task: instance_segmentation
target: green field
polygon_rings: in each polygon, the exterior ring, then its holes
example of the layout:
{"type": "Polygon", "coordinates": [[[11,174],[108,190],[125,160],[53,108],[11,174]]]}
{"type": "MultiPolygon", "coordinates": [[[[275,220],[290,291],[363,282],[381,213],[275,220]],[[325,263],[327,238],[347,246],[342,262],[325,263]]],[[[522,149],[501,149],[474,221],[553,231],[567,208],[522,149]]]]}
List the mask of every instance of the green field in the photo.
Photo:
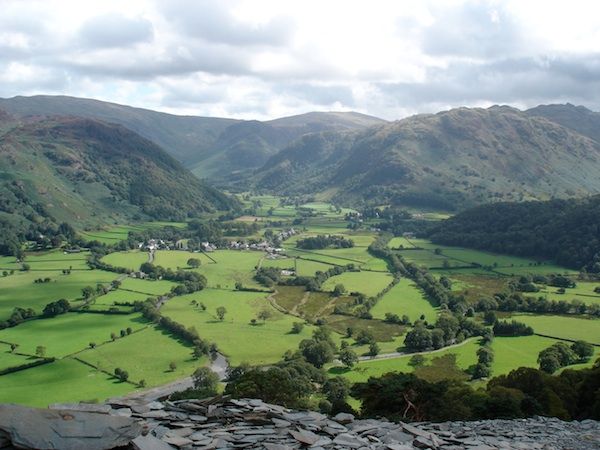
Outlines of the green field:
{"type": "Polygon", "coordinates": [[[98,297],[93,300],[93,305],[113,306],[115,302],[123,303],[121,302],[128,302],[143,301],[147,299],[150,295],[149,294],[127,291],[122,289],[110,290],[107,294],[98,297]]]}
{"type": "MultiPolygon", "coordinates": [[[[53,271],[66,269],[79,270],[89,270],[87,263],[87,258],[90,254],[89,252],[71,253],[65,253],[59,250],[31,253],[26,253],[24,262],[29,265],[31,271],[53,271]]],[[[0,258],[0,270],[13,270],[17,271],[21,269],[22,265],[16,262],[16,258],[11,256],[4,256],[0,258]]],[[[44,277],[46,275],[41,272],[38,276],[44,277]]]]}
{"type": "Polygon", "coordinates": [[[40,314],[44,306],[53,301],[63,298],[73,302],[81,298],[83,288],[90,285],[95,287],[97,283],[108,284],[119,276],[115,273],[98,270],[86,270],[84,271],[74,271],[67,275],[63,274],[62,271],[48,272],[30,272],[15,272],[15,274],[0,278],[0,320],[7,318],[15,307],[32,308],[40,314]],[[52,280],[47,283],[37,283],[33,282],[41,276],[48,277],[52,280]]]}
{"type": "Polygon", "coordinates": [[[373,317],[381,319],[385,318],[385,313],[391,313],[396,314],[401,317],[405,314],[413,321],[417,320],[421,315],[425,315],[425,319],[430,323],[434,323],[437,317],[437,310],[432,305],[424,296],[423,292],[409,279],[403,278],[392,289],[381,298],[371,310],[373,317]]]}
{"type": "Polygon", "coordinates": [[[202,262],[198,269],[194,269],[206,276],[209,287],[227,289],[234,289],[237,282],[241,282],[246,287],[262,287],[252,279],[259,261],[265,255],[262,252],[254,251],[218,250],[209,254],[216,262],[210,261],[207,256],[200,253],[193,253],[177,251],[158,251],[156,255],[155,264],[174,269],[178,267],[187,267],[187,260],[191,257],[199,258],[202,262]]]}
{"type": "Polygon", "coordinates": [[[322,289],[325,291],[332,291],[338,283],[343,284],[347,292],[360,292],[368,296],[373,296],[382,290],[393,280],[393,276],[388,273],[362,271],[360,272],[345,272],[341,274],[330,278],[323,284],[322,289]]]}
{"type": "MultiPolygon", "coordinates": [[[[412,372],[414,368],[408,364],[412,355],[406,355],[400,357],[367,361],[363,361],[356,365],[353,369],[348,371],[339,367],[334,367],[329,369],[329,375],[341,375],[353,382],[364,382],[370,377],[377,377],[390,372],[412,372]]],[[[434,357],[442,356],[448,354],[453,354],[457,355],[457,364],[459,368],[466,369],[477,362],[476,352],[479,347],[477,338],[471,338],[458,346],[424,354],[428,362],[434,357]]]]}
{"type": "Polygon", "coordinates": [[[505,374],[518,367],[529,367],[538,368],[537,359],[539,352],[558,341],[554,339],[537,336],[522,336],[520,337],[495,337],[492,343],[492,348],[494,352],[494,360],[492,366],[492,376],[496,376],[505,374]]]}
{"type": "Polygon", "coordinates": [[[125,278],[121,283],[119,291],[132,291],[136,293],[140,293],[150,295],[161,295],[169,292],[171,288],[177,285],[177,283],[166,280],[152,280],[154,281],[132,278],[125,278]]]}
{"type": "MultiPolygon", "coordinates": [[[[35,359],[30,357],[10,352],[10,345],[0,343],[0,370],[25,364],[32,362],[35,359]]],[[[21,350],[16,348],[15,352],[19,352],[21,350]]]]}
{"type": "Polygon", "coordinates": [[[231,365],[237,365],[244,361],[259,365],[273,363],[279,360],[287,350],[295,350],[301,340],[311,336],[312,326],[305,326],[301,334],[290,334],[292,323],[300,320],[293,316],[282,314],[273,308],[263,294],[250,292],[231,292],[213,289],[206,289],[197,293],[173,298],[166,303],[162,310],[163,314],[187,326],[194,326],[202,338],[217,343],[218,347],[229,358],[231,365]],[[269,311],[273,314],[266,322],[258,321],[257,325],[250,324],[250,320],[256,318],[257,313],[264,309],[269,311]],[[218,306],[223,306],[228,310],[223,322],[216,318],[215,311],[218,306]],[[193,300],[204,303],[207,308],[205,312],[189,303],[193,300]]]}
{"type": "Polygon", "coordinates": [[[388,242],[387,246],[392,249],[405,248],[413,248],[415,247],[413,243],[404,237],[394,237],[388,242]]]}
{"type": "Polygon", "coordinates": [[[108,264],[112,265],[116,267],[123,267],[129,269],[129,271],[135,271],[139,270],[140,266],[144,263],[148,261],[148,253],[141,251],[128,251],[124,252],[117,252],[111,253],[103,257],[102,261],[108,264]]]}
{"type": "Polygon", "coordinates": [[[551,300],[561,301],[562,300],[570,301],[577,300],[587,304],[593,304],[591,303],[600,304],[600,294],[594,292],[594,289],[600,286],[600,282],[594,282],[576,281],[576,288],[566,288],[564,294],[557,293],[557,287],[547,286],[541,286],[540,292],[533,294],[537,297],[540,296],[544,296],[551,300]]]}
{"type": "Polygon", "coordinates": [[[525,323],[531,326],[536,334],[537,333],[561,339],[578,340],[583,340],[600,346],[600,319],[593,319],[565,316],[541,315],[537,316],[531,315],[513,315],[514,319],[525,323]]]}
{"type": "Polygon", "coordinates": [[[18,352],[35,355],[36,346],[46,346],[46,357],[62,357],[86,349],[91,341],[98,344],[110,340],[111,331],[119,334],[120,330],[129,327],[136,330],[146,326],[146,322],[138,315],[109,315],[86,313],[67,313],[54,318],[33,320],[21,324],[15,327],[0,330],[0,341],[19,344],[18,352]]]}
{"type": "Polygon", "coordinates": [[[192,347],[151,326],[137,332],[96,348],[87,350],[77,355],[78,358],[111,373],[118,367],[125,370],[129,373],[129,380],[135,382],[145,380],[147,386],[155,386],[188,376],[198,367],[206,364],[208,358],[204,357],[199,360],[192,359],[192,347]],[[170,362],[176,362],[176,370],[171,370],[169,366],[170,362]]]}
{"type": "Polygon", "coordinates": [[[48,364],[3,376],[0,377],[0,403],[16,403],[40,407],[47,407],[49,403],[86,401],[91,402],[103,401],[110,397],[123,395],[135,389],[133,385],[126,383],[122,383],[111,377],[71,358],[67,358],[48,364]]]}
{"type": "Polygon", "coordinates": [[[285,258],[271,259],[265,258],[262,260],[261,267],[276,267],[282,269],[287,269],[292,270],[297,269],[297,274],[300,276],[314,276],[317,271],[325,272],[335,265],[331,264],[327,264],[322,262],[314,261],[300,257],[296,258],[292,257],[283,257],[285,258]]]}

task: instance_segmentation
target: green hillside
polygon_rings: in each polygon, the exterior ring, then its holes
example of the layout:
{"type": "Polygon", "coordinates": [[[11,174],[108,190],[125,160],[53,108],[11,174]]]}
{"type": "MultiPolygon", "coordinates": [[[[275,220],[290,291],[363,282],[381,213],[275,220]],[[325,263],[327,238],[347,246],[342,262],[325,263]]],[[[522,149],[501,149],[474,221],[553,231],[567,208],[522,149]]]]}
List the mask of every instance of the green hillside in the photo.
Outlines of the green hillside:
{"type": "Polygon", "coordinates": [[[547,119],[533,116],[513,108],[496,106],[488,109],[459,108],[433,115],[421,115],[360,131],[344,132],[326,132],[304,136],[270,159],[251,179],[250,184],[257,188],[276,191],[286,194],[310,193],[327,191],[336,200],[349,203],[370,202],[377,204],[394,203],[452,209],[499,200],[512,201],[578,196],[600,192],[600,180],[597,176],[600,166],[600,143],[547,119]]]}
{"type": "Polygon", "coordinates": [[[174,115],[96,100],[62,96],[51,96],[42,95],[29,97],[20,96],[7,99],[0,99],[0,108],[18,117],[39,116],[74,116],[95,119],[122,125],[157,144],[201,178],[212,178],[222,182],[236,176],[239,171],[257,168],[264,164],[270,156],[274,155],[294,140],[305,134],[327,130],[344,130],[363,129],[369,126],[385,123],[382,119],[353,112],[314,112],[262,122],[253,120],[247,121],[219,118],[174,115]]]}
{"type": "Polygon", "coordinates": [[[39,222],[45,218],[58,223],[64,221],[83,226],[127,221],[134,219],[181,220],[207,212],[229,209],[237,204],[234,200],[207,186],[195,177],[158,146],[123,127],[88,119],[72,118],[50,119],[40,121],[20,122],[5,115],[0,122],[0,218],[4,223],[39,222]]]}

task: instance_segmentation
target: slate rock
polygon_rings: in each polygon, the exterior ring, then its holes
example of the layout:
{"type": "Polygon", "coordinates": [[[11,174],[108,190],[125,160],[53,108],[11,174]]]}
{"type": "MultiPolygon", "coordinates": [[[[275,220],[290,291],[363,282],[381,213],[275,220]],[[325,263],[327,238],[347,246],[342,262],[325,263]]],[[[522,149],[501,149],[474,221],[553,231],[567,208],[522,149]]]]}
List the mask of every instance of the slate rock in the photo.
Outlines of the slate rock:
{"type": "Polygon", "coordinates": [[[132,446],[134,450],[173,450],[176,448],[155,437],[150,435],[145,436],[139,436],[132,441],[131,442],[132,446]]]}
{"type": "Polygon", "coordinates": [[[114,416],[101,413],[67,410],[39,409],[25,407],[17,405],[0,405],[0,430],[4,432],[14,446],[27,449],[46,449],[79,450],[84,448],[88,450],[103,450],[126,445],[141,434],[142,425],[131,418],[114,416]]]}

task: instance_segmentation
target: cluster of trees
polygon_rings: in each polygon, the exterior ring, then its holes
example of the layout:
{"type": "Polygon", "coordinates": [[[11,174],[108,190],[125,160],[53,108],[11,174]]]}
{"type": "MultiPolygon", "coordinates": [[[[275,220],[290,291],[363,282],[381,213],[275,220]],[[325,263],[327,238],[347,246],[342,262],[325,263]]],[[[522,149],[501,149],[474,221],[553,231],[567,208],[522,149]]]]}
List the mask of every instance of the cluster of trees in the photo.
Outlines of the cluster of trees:
{"type": "Polygon", "coordinates": [[[0,329],[3,329],[15,326],[19,324],[28,319],[32,318],[36,316],[36,312],[31,308],[27,308],[15,307],[12,312],[8,319],[4,321],[0,321],[0,329]]]}
{"type": "Polygon", "coordinates": [[[542,371],[529,368],[519,368],[505,375],[491,379],[485,389],[475,389],[462,381],[449,381],[431,382],[418,378],[415,374],[397,373],[389,373],[377,378],[372,377],[367,382],[355,384],[350,391],[351,395],[362,401],[362,415],[369,417],[379,417],[384,416],[390,419],[406,421],[427,421],[470,420],[500,418],[518,418],[538,415],[559,417],[564,420],[591,418],[600,419],[600,398],[597,394],[600,389],[600,362],[591,369],[581,370],[567,370],[556,376],[551,376],[542,371]]]}
{"type": "Polygon", "coordinates": [[[493,332],[495,336],[524,336],[533,335],[534,331],[533,328],[521,322],[515,320],[509,321],[497,321],[493,324],[493,332]]]}
{"type": "Polygon", "coordinates": [[[416,352],[433,349],[439,349],[449,345],[462,342],[466,338],[477,335],[482,336],[488,332],[484,326],[466,317],[447,312],[440,315],[434,325],[427,325],[422,321],[417,321],[412,329],[405,335],[404,346],[410,351],[416,352]]]}
{"type": "Polygon", "coordinates": [[[495,305],[490,309],[509,312],[526,312],[542,314],[548,313],[563,314],[587,314],[595,316],[600,316],[600,306],[596,303],[591,303],[587,304],[578,299],[569,300],[550,300],[543,296],[531,296],[523,295],[517,292],[511,293],[497,293],[494,298],[485,299],[485,302],[495,305]]]}
{"type": "Polygon", "coordinates": [[[319,235],[314,237],[310,237],[298,240],[296,244],[297,248],[309,250],[331,248],[349,248],[354,247],[354,241],[343,236],[329,235],[319,235]]]}
{"type": "Polygon", "coordinates": [[[538,358],[540,369],[550,374],[554,373],[559,369],[566,366],[577,363],[583,363],[588,361],[594,355],[594,349],[592,345],[584,341],[577,341],[569,345],[564,342],[558,342],[540,352],[538,358]]]}
{"type": "Polygon", "coordinates": [[[50,317],[66,313],[70,310],[70,303],[65,299],[61,299],[50,303],[45,306],[43,310],[43,316],[50,317]]]}
{"type": "Polygon", "coordinates": [[[489,377],[491,373],[491,366],[493,362],[494,358],[494,352],[491,346],[491,343],[493,339],[493,334],[489,332],[484,340],[484,344],[478,349],[476,353],[477,357],[477,363],[471,368],[471,372],[473,379],[477,379],[489,377]]]}
{"type": "Polygon", "coordinates": [[[436,243],[544,259],[551,259],[564,266],[593,273],[600,273],[600,242],[598,238],[598,218],[600,214],[600,195],[583,199],[555,200],[543,202],[493,203],[476,207],[456,215],[440,223],[429,234],[430,239],[436,243]]]}
{"type": "Polygon", "coordinates": [[[169,268],[166,269],[161,266],[154,265],[151,263],[147,262],[140,265],[140,271],[144,272],[151,279],[164,279],[181,283],[171,289],[172,294],[177,296],[195,292],[203,289],[206,287],[207,281],[203,275],[197,272],[180,269],[174,271],[169,268]]]}

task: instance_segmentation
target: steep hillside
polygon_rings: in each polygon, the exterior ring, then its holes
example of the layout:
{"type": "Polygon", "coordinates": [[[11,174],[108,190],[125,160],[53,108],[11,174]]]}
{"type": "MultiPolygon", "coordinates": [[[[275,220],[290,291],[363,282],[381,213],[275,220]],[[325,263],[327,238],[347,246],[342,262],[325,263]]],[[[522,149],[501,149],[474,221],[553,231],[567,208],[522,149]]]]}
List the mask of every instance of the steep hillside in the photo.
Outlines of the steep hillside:
{"type": "Polygon", "coordinates": [[[527,115],[546,118],[565,127],[569,128],[583,135],[600,142],[600,113],[594,112],[583,106],[575,106],[571,104],[555,104],[551,105],[541,105],[526,111],[527,115]]]}
{"type": "Polygon", "coordinates": [[[329,132],[304,137],[270,159],[254,176],[251,182],[255,187],[291,194],[327,191],[340,201],[415,204],[452,209],[499,200],[521,200],[576,196],[600,192],[600,143],[544,118],[531,116],[513,108],[496,106],[488,109],[459,108],[433,115],[421,115],[355,132],[329,132]]]}
{"type": "Polygon", "coordinates": [[[18,117],[37,116],[74,116],[96,119],[125,126],[160,146],[200,177],[206,177],[226,181],[232,173],[259,167],[270,157],[303,134],[328,130],[345,130],[362,129],[375,124],[385,123],[381,119],[353,112],[315,112],[263,122],[255,121],[242,121],[230,119],[174,115],[95,100],[61,96],[35,96],[0,99],[0,108],[18,117]]]}
{"type": "Polygon", "coordinates": [[[327,131],[343,131],[364,129],[370,126],[382,124],[387,122],[374,117],[352,112],[312,112],[300,115],[287,117],[264,122],[256,121],[245,121],[229,126],[219,137],[213,145],[212,156],[198,163],[192,171],[196,174],[227,182],[231,179],[231,175],[261,166],[271,157],[297,139],[305,135],[327,131]]]}
{"type": "Polygon", "coordinates": [[[0,99],[0,108],[18,117],[31,116],[73,116],[96,119],[122,125],[150,140],[165,150],[185,165],[192,164],[209,150],[222,131],[238,121],[231,119],[188,116],[180,116],[90,99],[62,96],[39,95],[30,97],[19,96],[7,99],[0,99]]]}
{"type": "Polygon", "coordinates": [[[555,200],[544,202],[502,203],[484,205],[468,210],[442,222],[430,233],[432,241],[439,244],[454,245],[522,256],[552,259],[560,264],[576,269],[584,268],[589,272],[600,273],[600,195],[584,199],[570,200],[555,200]]]}
{"type": "Polygon", "coordinates": [[[201,182],[158,146],[123,127],[89,119],[69,118],[22,122],[5,117],[0,122],[0,190],[1,194],[0,213],[5,220],[19,221],[24,219],[36,222],[47,216],[58,222],[65,221],[81,225],[124,221],[133,217],[180,220],[218,209],[230,209],[236,202],[201,182]]]}

